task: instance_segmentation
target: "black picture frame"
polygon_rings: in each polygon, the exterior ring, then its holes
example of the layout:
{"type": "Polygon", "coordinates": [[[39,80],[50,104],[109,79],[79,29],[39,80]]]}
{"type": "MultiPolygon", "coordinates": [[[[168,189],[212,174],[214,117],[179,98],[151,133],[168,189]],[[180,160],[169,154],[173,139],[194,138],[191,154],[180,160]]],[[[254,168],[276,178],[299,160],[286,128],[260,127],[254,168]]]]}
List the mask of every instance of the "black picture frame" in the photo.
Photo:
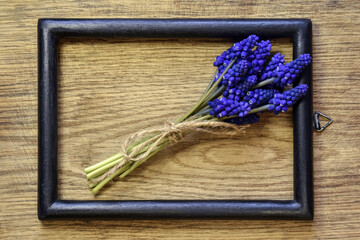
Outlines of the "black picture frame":
{"type": "Polygon", "coordinates": [[[294,200],[158,200],[110,201],[80,201],[60,199],[58,195],[58,181],[57,136],[58,118],[57,91],[57,59],[58,40],[65,37],[98,38],[232,38],[237,39],[252,34],[256,34],[261,38],[291,38],[293,42],[293,58],[305,53],[312,53],[312,24],[310,19],[39,19],[38,26],[38,216],[39,220],[62,217],[110,217],[133,218],[218,218],[259,219],[313,219],[313,144],[312,105],[312,69],[308,67],[296,84],[305,83],[309,85],[309,93],[293,108],[293,156],[294,200]]]}

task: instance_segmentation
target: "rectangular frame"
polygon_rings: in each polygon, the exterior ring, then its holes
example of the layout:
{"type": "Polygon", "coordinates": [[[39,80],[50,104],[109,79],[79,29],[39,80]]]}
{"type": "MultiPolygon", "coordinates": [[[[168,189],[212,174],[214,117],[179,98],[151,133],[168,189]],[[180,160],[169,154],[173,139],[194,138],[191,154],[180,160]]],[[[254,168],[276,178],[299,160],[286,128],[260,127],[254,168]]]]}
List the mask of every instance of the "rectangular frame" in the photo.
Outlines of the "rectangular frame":
{"type": "Polygon", "coordinates": [[[313,155],[312,94],[312,74],[311,65],[303,74],[296,84],[303,83],[309,84],[309,93],[293,108],[293,135],[294,153],[293,158],[294,200],[177,200],[87,201],[65,200],[59,198],[58,193],[57,130],[58,122],[57,87],[57,59],[58,39],[66,37],[79,37],[86,38],[90,37],[109,38],[240,38],[254,33],[261,38],[271,38],[284,37],[293,39],[293,57],[297,58],[300,54],[312,53],[312,25],[310,19],[39,19],[38,26],[38,216],[39,220],[57,217],[112,217],[135,218],[223,218],[268,219],[313,219],[313,169],[312,165],[313,155]]]}

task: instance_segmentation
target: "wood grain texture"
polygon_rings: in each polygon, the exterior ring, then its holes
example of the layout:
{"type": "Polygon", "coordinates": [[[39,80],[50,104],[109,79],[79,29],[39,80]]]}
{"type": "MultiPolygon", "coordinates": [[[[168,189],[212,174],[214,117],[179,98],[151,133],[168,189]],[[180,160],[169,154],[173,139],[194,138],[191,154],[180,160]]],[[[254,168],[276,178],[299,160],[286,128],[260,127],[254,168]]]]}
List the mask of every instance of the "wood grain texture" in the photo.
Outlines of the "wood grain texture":
{"type": "MultiPolygon", "coordinates": [[[[3,185],[0,189],[0,239],[15,239],[100,238],[149,239],[168,238],[197,239],[260,239],[360,239],[360,186],[359,138],[360,100],[358,94],[360,74],[359,66],[360,38],[360,5],[358,1],[246,1],[237,4],[231,1],[200,1],[168,0],[152,2],[147,0],[131,1],[14,1],[2,0],[0,4],[0,77],[0,159],[2,164],[0,179],[3,185]],[[37,172],[37,18],[73,17],[90,18],[94,17],[165,18],[209,18],[274,18],[305,17],[313,20],[313,46],[314,108],[333,117],[335,123],[322,133],[314,136],[315,221],[311,222],[304,221],[176,220],[133,220],[129,221],[91,220],[58,220],[39,222],[36,215],[37,172]]],[[[116,152],[127,134],[144,127],[160,126],[164,121],[175,117],[194,103],[214,71],[211,63],[214,56],[231,44],[229,40],[118,40],[83,40],[67,39],[60,43],[59,93],[59,185],[61,198],[70,199],[94,199],[85,187],[83,168],[116,152]]],[[[292,146],[291,113],[276,118],[267,113],[261,122],[249,128],[246,138],[222,139],[201,135],[190,138],[178,145],[171,147],[150,160],[123,181],[116,181],[95,199],[205,199],[220,198],[243,199],[292,199],[292,146]]],[[[275,48],[291,56],[291,44],[287,39],[276,40],[275,48]]]]}
{"type": "MultiPolygon", "coordinates": [[[[215,71],[212,62],[217,53],[231,45],[231,40],[220,39],[216,40],[137,40],[64,41],[60,44],[59,99],[59,179],[60,197],[64,199],[95,199],[85,186],[84,168],[116,153],[127,136],[141,129],[160,126],[183,113],[194,105],[207,85],[215,71]]],[[[292,199],[292,113],[276,118],[267,113],[270,122],[262,121],[247,130],[247,135],[231,139],[217,138],[200,134],[187,138],[181,143],[169,148],[150,160],[127,178],[102,192],[96,199],[266,199],[292,199]]],[[[288,56],[292,56],[292,42],[287,39],[273,40],[275,50],[281,47],[288,56]]]]}

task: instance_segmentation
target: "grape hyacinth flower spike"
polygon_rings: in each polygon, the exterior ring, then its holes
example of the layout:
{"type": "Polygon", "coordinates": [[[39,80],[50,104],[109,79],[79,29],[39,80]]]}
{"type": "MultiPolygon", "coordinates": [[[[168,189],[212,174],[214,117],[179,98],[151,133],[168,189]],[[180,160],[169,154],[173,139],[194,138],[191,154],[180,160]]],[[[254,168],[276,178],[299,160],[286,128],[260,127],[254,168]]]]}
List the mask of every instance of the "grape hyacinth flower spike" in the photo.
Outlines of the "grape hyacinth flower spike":
{"type": "Polygon", "coordinates": [[[261,81],[268,79],[273,77],[273,72],[278,66],[283,65],[285,61],[284,59],[284,55],[279,54],[281,53],[276,53],[271,59],[268,64],[265,68],[261,75],[261,81]]]}
{"type": "Polygon", "coordinates": [[[244,98],[245,101],[248,101],[252,108],[267,104],[270,99],[274,97],[275,94],[279,92],[277,89],[254,89],[256,90],[248,91],[245,97],[244,98]]]}
{"type": "Polygon", "coordinates": [[[245,59],[252,53],[252,48],[256,45],[258,40],[259,40],[259,37],[255,35],[251,35],[241,41],[236,43],[230,48],[223,52],[221,55],[217,56],[214,62],[214,66],[218,67],[222,65],[224,66],[235,57],[245,59]]]}
{"type": "Polygon", "coordinates": [[[261,81],[258,83],[259,87],[269,84],[268,86],[271,88],[281,88],[292,84],[294,80],[298,77],[305,68],[311,61],[311,58],[309,54],[305,54],[301,55],[293,61],[289,63],[284,64],[284,56],[279,54],[274,55],[271,60],[265,68],[265,69],[261,74],[261,81]]]}
{"type": "Polygon", "coordinates": [[[277,93],[273,98],[268,101],[270,105],[268,109],[271,111],[273,111],[275,115],[276,115],[281,112],[285,112],[287,111],[289,107],[291,107],[299,100],[304,96],[305,96],[308,90],[308,85],[304,84],[302,84],[282,93],[277,93]]]}
{"type": "Polygon", "coordinates": [[[260,43],[258,43],[256,50],[254,50],[253,55],[250,56],[252,68],[249,70],[248,75],[256,75],[262,71],[265,66],[266,59],[270,56],[270,51],[272,46],[269,40],[265,41],[261,41],[260,43]]]}
{"type": "Polygon", "coordinates": [[[277,78],[275,79],[274,84],[279,87],[284,87],[284,86],[292,84],[293,82],[300,74],[311,61],[311,58],[309,54],[302,54],[304,55],[300,55],[300,57],[291,62],[284,65],[279,65],[273,72],[273,77],[277,78]]]}

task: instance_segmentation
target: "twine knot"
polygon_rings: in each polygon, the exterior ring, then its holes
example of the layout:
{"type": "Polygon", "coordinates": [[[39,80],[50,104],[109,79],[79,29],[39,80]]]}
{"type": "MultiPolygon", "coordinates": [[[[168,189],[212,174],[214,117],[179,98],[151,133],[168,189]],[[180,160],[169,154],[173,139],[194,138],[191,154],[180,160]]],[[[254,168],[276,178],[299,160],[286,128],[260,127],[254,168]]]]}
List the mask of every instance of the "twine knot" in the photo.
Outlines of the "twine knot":
{"type": "Polygon", "coordinates": [[[240,133],[244,133],[245,127],[248,127],[249,125],[242,126],[240,127],[236,125],[218,121],[198,121],[195,120],[191,121],[187,121],[175,124],[174,122],[168,121],[165,123],[163,128],[149,130],[145,130],[137,132],[127,138],[122,146],[123,160],[121,161],[110,170],[92,182],[96,184],[115,173],[117,170],[128,162],[137,162],[146,159],[154,151],[160,149],[165,145],[174,144],[184,138],[185,133],[200,132],[204,132],[217,135],[230,136],[238,135],[240,133]]]}
{"type": "Polygon", "coordinates": [[[184,137],[182,131],[177,124],[176,126],[175,123],[170,121],[167,121],[164,126],[164,134],[167,134],[167,136],[170,142],[170,144],[174,144],[176,143],[184,137]]]}

